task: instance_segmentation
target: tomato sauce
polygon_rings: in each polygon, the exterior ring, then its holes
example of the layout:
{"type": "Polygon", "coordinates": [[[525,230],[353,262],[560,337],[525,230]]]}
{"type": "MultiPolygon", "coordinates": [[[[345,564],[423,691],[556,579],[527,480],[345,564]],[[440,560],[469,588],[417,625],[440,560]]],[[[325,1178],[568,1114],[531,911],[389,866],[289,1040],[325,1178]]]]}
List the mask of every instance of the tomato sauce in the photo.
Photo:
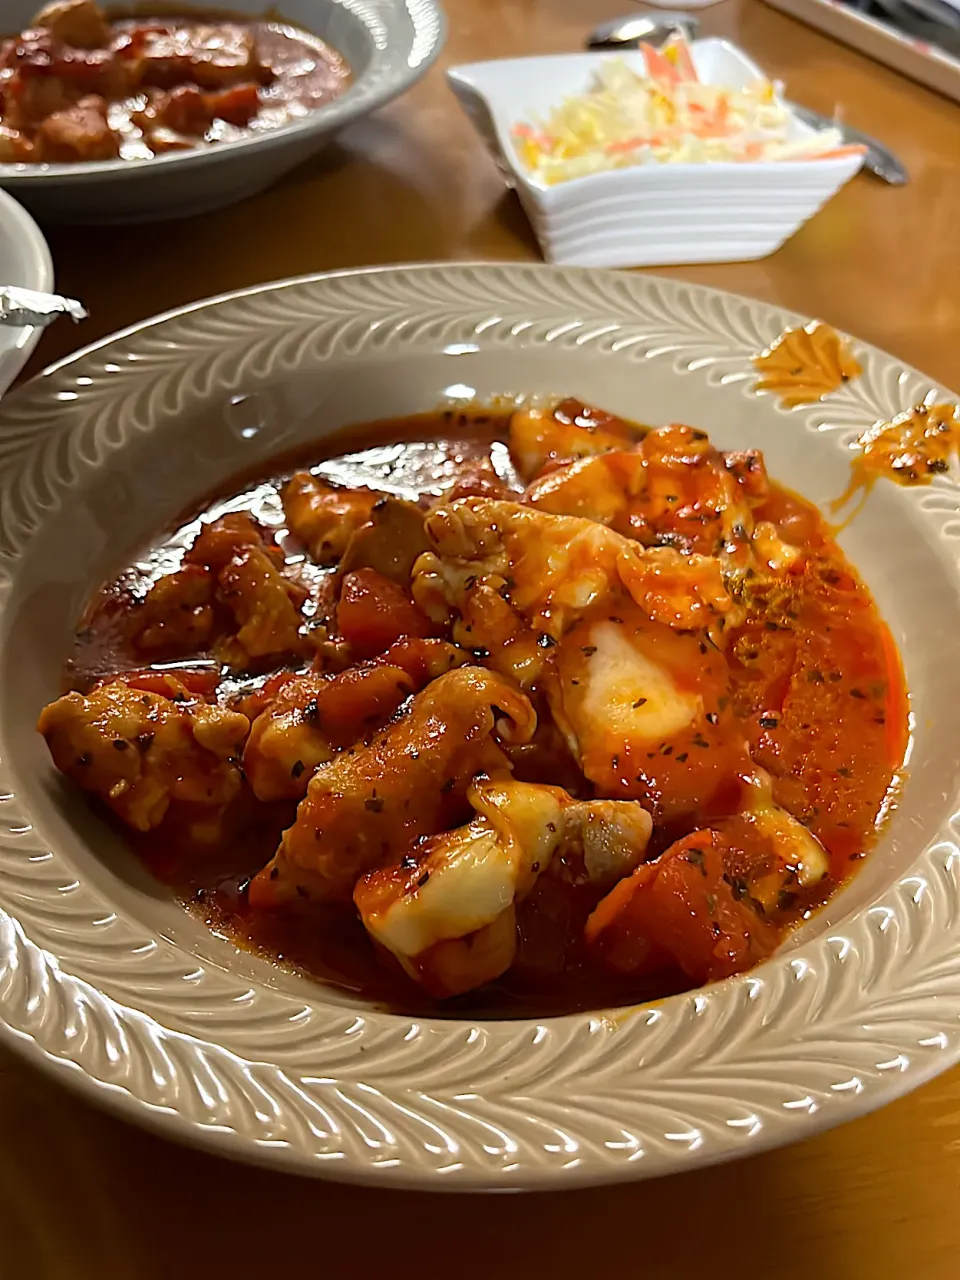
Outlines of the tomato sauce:
{"type": "MultiPolygon", "coordinates": [[[[773,798],[820,840],[829,857],[830,875],[813,889],[780,894],[774,941],[805,918],[845,881],[873,844],[895,797],[908,735],[908,705],[899,656],[869,594],[837,546],[827,523],[810,503],[774,483],[754,514],[807,554],[803,569],[772,586],[746,573],[736,590],[743,617],[727,640],[730,698],[754,761],[773,778],[773,798]]],[[[675,970],[640,975],[600,967],[582,942],[585,922],[598,896],[542,877],[518,911],[520,942],[516,961],[504,976],[480,990],[438,1004],[376,952],[355,914],[337,906],[257,912],[245,895],[249,880],[267,863],[296,813],[296,802],[258,803],[249,792],[233,810],[217,844],[198,850],[172,818],[148,834],[131,836],[136,852],[181,901],[219,934],[286,966],[395,1009],[455,1016],[471,1013],[509,1017],[635,1003],[689,986],[675,970]]],[[[296,457],[277,460],[266,475],[238,477],[146,550],[91,601],[66,668],[66,686],[83,692],[111,673],[144,668],[143,658],[128,643],[124,620],[161,576],[177,569],[205,519],[246,510],[271,532],[285,566],[312,596],[303,614],[322,616],[335,570],[315,565],[286,525],[279,486],[299,465],[332,483],[365,486],[428,506],[466,482],[498,484],[501,492],[518,498],[523,488],[505,444],[509,414],[497,412],[450,411],[373,424],[325,440],[296,457]]],[[[274,668],[240,675],[221,668],[212,650],[153,664],[152,671],[179,673],[222,702],[239,705],[262,689],[274,668]]],[[[514,758],[517,779],[563,785],[576,797],[594,794],[560,734],[546,734],[514,758]]],[[[654,830],[648,858],[710,821],[723,806],[722,796],[710,811],[687,814],[654,830]]]]}

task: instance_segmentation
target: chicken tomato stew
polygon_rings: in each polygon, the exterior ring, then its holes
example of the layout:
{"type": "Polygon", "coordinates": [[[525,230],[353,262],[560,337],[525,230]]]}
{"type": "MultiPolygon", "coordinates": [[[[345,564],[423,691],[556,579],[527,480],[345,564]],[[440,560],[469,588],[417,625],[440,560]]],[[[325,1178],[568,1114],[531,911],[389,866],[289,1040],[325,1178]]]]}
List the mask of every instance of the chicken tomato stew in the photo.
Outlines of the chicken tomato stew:
{"type": "Polygon", "coordinates": [[[111,18],[92,0],[56,0],[39,12],[31,28],[0,42],[0,163],[43,163],[145,158],[240,138],[289,124],[341,94],[349,84],[350,70],[340,55],[318,38],[280,22],[225,19],[196,12],[167,17],[111,18]]]}
{"type": "Polygon", "coordinates": [[[641,428],[568,399],[552,409],[431,414],[360,429],[321,452],[220,496],[95,595],[67,666],[67,694],[43,710],[39,724],[57,766],[128,830],[146,864],[216,930],[310,974],[394,1006],[529,1012],[603,1006],[651,998],[727,977],[755,965],[852,873],[891,807],[909,730],[900,658],[870,596],[812,505],[769,480],[759,451],[720,452],[694,427],[641,428]]]}

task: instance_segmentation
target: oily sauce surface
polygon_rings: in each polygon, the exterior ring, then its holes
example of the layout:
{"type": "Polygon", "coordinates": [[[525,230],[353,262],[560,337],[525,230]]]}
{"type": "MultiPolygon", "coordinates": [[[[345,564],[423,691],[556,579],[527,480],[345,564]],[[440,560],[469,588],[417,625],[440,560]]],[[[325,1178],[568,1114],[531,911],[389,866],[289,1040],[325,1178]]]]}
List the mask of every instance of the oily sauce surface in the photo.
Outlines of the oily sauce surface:
{"type": "MultiPolygon", "coordinates": [[[[780,932],[804,918],[847,878],[869,849],[892,799],[907,736],[907,706],[898,654],[870,598],[837,547],[816,508],[775,483],[755,516],[773,524],[785,540],[808,549],[807,566],[786,585],[744,584],[745,619],[730,639],[728,655],[734,710],[743,723],[754,761],[773,777],[774,797],[820,840],[830,857],[830,877],[812,890],[780,893],[780,932]]],[[[399,1009],[463,1016],[465,1011],[508,1017],[622,1004],[668,994],[689,984],[677,972],[642,976],[599,969],[579,940],[596,895],[542,878],[519,912],[520,943],[516,961],[503,977],[479,990],[438,1004],[377,953],[352,910],[318,905],[268,912],[250,908],[246,886],[268,861],[297,813],[295,801],[262,804],[247,793],[215,843],[199,849],[173,817],[146,835],[130,835],[137,853],[190,910],[237,943],[322,980],[399,1009]]],[[[322,615],[335,570],[316,566],[286,525],[279,486],[299,465],[335,484],[365,486],[430,505],[479,467],[517,497],[523,489],[506,446],[508,414],[476,412],[425,415],[358,428],[301,457],[279,460],[269,475],[237,479],[153,545],[91,602],[66,669],[66,687],[83,691],[114,672],[144,668],[143,658],[125,641],[124,619],[162,575],[177,569],[203,523],[229,512],[247,511],[272,532],[287,568],[312,593],[304,614],[322,615]]],[[[222,667],[213,652],[153,664],[154,670],[184,673],[217,701],[234,705],[263,687],[271,670],[239,675],[222,667]]],[[[594,794],[561,740],[555,739],[517,763],[516,778],[562,784],[576,797],[594,794]]],[[[648,856],[654,855],[710,819],[706,811],[655,828],[648,856]]]]}

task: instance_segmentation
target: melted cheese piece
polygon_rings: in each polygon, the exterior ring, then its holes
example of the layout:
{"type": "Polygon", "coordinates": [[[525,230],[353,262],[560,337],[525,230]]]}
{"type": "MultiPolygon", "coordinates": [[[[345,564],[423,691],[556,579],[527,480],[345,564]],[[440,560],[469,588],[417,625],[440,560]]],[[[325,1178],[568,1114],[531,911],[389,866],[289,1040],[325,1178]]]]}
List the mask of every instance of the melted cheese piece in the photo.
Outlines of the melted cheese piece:
{"type": "Polygon", "coordinates": [[[365,918],[364,922],[369,932],[384,946],[398,956],[416,956],[438,941],[475,932],[493,920],[513,902],[515,888],[515,868],[509,849],[504,847],[486,821],[477,819],[461,829],[449,833],[443,838],[442,865],[433,868],[428,881],[415,895],[400,899],[388,910],[365,918]]]}
{"type": "Polygon", "coordinates": [[[752,543],[755,554],[773,573],[783,573],[794,567],[803,557],[803,551],[780,538],[775,525],[770,522],[759,522],[752,537],[752,543]]]}
{"type": "Polygon", "coordinates": [[[520,504],[482,499],[464,499],[433,509],[425,524],[437,553],[424,553],[414,566],[411,588],[415,600],[431,617],[442,618],[452,609],[462,611],[464,599],[480,578],[492,581],[530,625],[543,630],[548,617],[553,631],[562,632],[570,618],[620,586],[616,559],[623,550],[636,555],[637,546],[604,526],[587,519],[552,515],[520,504]]]}
{"type": "Polygon", "coordinates": [[[602,732],[604,739],[636,742],[667,741],[692,723],[702,710],[700,696],[679,691],[668,673],[645,657],[624,634],[624,628],[614,623],[604,622],[590,627],[588,644],[596,649],[584,662],[580,683],[581,696],[572,707],[565,708],[582,751],[595,730],[602,732]]]}
{"type": "Polygon", "coordinates": [[[400,958],[416,956],[441,940],[464,937],[493,922],[519,896],[525,894],[548,864],[562,836],[561,810],[568,797],[559,789],[531,784],[476,782],[468,795],[479,815],[466,826],[434,838],[409,877],[397,880],[395,872],[373,873],[355,897],[365,926],[374,938],[400,958]],[[384,888],[377,892],[378,876],[384,888]]]}
{"type": "Polygon", "coordinates": [[[641,862],[652,828],[651,816],[635,801],[575,801],[561,788],[510,781],[477,780],[467,795],[477,815],[467,826],[437,836],[396,867],[370,873],[359,882],[353,896],[365,928],[377,942],[393,953],[409,974],[439,994],[453,994],[489,980],[511,964],[517,940],[508,930],[515,903],[525,897],[560,849],[581,857],[588,878],[606,888],[641,862]]]}

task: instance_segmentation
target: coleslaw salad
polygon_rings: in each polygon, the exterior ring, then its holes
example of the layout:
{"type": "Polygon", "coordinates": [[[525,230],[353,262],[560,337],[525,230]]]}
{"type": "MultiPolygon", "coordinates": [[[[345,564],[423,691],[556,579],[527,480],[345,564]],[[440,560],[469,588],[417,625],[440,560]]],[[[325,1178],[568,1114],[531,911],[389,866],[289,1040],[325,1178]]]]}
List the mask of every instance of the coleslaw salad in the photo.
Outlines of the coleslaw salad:
{"type": "Polygon", "coordinates": [[[533,179],[547,186],[605,171],[651,165],[732,162],[819,160],[862,153],[863,147],[844,145],[840,132],[831,128],[797,137],[791,128],[794,119],[772,82],[761,77],[739,88],[701,81],[686,41],[677,38],[661,49],[642,44],[646,75],[637,74],[621,57],[603,58],[588,92],[569,96],[541,120],[518,121],[511,127],[511,138],[521,164],[533,179]]]}

